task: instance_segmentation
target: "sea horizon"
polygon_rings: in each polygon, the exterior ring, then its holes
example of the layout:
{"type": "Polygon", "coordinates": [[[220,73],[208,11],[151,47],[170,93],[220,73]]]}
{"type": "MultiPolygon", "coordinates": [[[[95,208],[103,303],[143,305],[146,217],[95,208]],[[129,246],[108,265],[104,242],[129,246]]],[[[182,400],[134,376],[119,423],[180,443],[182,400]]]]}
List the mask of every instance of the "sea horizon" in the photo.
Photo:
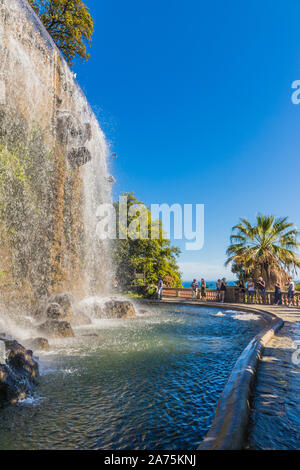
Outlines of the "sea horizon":
{"type": "MultiPolygon", "coordinates": [[[[218,281],[206,281],[206,284],[207,288],[214,289],[216,288],[216,282],[218,281]]],[[[193,281],[191,280],[189,281],[182,281],[183,288],[190,288],[193,281]]],[[[228,286],[235,286],[238,281],[230,280],[228,280],[227,283],[228,286]]],[[[201,279],[197,279],[198,282],[201,282],[201,279]]]]}

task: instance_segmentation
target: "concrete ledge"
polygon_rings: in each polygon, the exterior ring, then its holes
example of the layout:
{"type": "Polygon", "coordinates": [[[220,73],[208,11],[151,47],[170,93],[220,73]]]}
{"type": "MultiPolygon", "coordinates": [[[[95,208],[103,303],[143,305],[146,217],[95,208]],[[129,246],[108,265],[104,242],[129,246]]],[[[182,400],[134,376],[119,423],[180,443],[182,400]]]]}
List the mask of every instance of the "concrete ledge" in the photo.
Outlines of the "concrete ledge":
{"type": "MultiPolygon", "coordinates": [[[[245,441],[247,428],[249,420],[249,401],[251,390],[255,377],[258,361],[266,345],[283,325],[283,321],[278,318],[271,320],[270,326],[252,340],[241,354],[236,363],[220,398],[217,407],[213,423],[205,438],[199,447],[200,450],[237,450],[242,449],[245,441]]],[[[268,312],[260,312],[254,309],[253,312],[262,313],[266,314],[268,312]]]]}
{"type": "Polygon", "coordinates": [[[238,450],[242,449],[245,442],[250,410],[249,405],[249,400],[252,386],[255,378],[258,361],[266,345],[283,325],[283,321],[273,313],[262,309],[248,306],[232,304],[224,304],[209,302],[191,302],[171,301],[154,302],[152,303],[169,304],[167,303],[194,305],[231,309],[259,314],[267,321],[268,325],[264,330],[253,338],[238,359],[230,375],[227,383],[219,399],[213,422],[206,436],[200,445],[198,450],[238,450]]]}

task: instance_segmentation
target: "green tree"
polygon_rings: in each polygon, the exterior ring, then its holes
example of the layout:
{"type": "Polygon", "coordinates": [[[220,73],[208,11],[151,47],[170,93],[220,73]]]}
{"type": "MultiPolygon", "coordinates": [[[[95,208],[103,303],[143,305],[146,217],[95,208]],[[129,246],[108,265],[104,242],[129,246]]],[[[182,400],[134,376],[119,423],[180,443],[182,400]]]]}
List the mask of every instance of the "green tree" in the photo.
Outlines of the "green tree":
{"type": "Polygon", "coordinates": [[[29,0],[30,4],[33,8],[58,47],[61,51],[69,64],[73,66],[75,55],[87,61],[90,56],[87,52],[87,46],[91,43],[94,30],[94,23],[89,11],[88,7],[84,4],[82,0],[29,0]]]}
{"type": "MultiPolygon", "coordinates": [[[[139,212],[128,218],[128,223],[127,227],[122,227],[119,216],[119,206],[116,202],[115,206],[117,215],[117,236],[122,228],[126,235],[125,239],[116,238],[113,245],[113,257],[119,282],[123,285],[131,285],[134,279],[136,273],[143,273],[147,285],[157,284],[159,277],[171,276],[167,279],[173,278],[173,287],[182,287],[181,276],[176,260],[180,253],[179,249],[171,245],[169,240],[164,237],[163,231],[160,221],[152,222],[151,212],[147,207],[147,230],[150,234],[151,223],[155,226],[160,238],[154,239],[149,238],[145,239],[141,238],[133,239],[134,234],[132,232],[131,223],[138,220],[139,212]]],[[[124,196],[127,196],[127,212],[132,207],[142,203],[136,199],[133,193],[125,193],[124,196]]],[[[140,233],[141,227],[137,224],[137,233],[140,233]]]]}
{"type": "Polygon", "coordinates": [[[299,231],[295,225],[289,222],[287,217],[281,218],[276,218],[271,215],[257,215],[255,224],[253,225],[246,219],[240,219],[240,223],[233,227],[231,238],[231,244],[227,250],[228,258],[225,265],[232,263],[232,270],[243,278],[251,276],[252,277],[262,276],[266,281],[268,287],[271,287],[277,276],[282,278],[285,271],[294,272],[300,267],[300,260],[297,253],[300,246],[298,242],[299,231]]]}

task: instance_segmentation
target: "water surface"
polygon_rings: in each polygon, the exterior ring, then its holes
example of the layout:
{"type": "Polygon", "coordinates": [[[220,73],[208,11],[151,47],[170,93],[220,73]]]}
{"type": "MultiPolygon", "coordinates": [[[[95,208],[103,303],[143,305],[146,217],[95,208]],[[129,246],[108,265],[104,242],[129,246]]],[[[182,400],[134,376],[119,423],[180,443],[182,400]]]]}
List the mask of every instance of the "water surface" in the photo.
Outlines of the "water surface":
{"type": "Polygon", "coordinates": [[[249,341],[264,325],[264,321],[255,315],[231,311],[221,313],[218,309],[190,306],[162,306],[148,314],[129,320],[97,320],[89,327],[76,329],[77,338],[57,341],[52,351],[40,354],[42,375],[40,385],[33,396],[16,406],[0,410],[0,449],[146,449],[150,450],[195,449],[204,437],[212,421],[217,402],[237,358],[249,341]]]}

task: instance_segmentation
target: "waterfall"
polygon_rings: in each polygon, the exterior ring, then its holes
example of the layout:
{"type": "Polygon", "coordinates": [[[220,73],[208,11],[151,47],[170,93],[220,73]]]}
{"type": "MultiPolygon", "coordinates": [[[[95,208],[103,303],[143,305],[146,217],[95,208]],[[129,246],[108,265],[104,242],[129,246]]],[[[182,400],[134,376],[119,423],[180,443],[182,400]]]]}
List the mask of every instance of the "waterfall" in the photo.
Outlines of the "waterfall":
{"type": "Polygon", "coordinates": [[[108,151],[105,137],[87,100],[64,59],[26,0],[0,0],[0,218],[0,289],[3,303],[20,305],[31,307],[41,297],[59,291],[66,290],[80,297],[87,295],[104,294],[108,291],[111,275],[110,244],[96,239],[96,208],[103,202],[111,202],[111,187],[107,161],[108,151]]]}

